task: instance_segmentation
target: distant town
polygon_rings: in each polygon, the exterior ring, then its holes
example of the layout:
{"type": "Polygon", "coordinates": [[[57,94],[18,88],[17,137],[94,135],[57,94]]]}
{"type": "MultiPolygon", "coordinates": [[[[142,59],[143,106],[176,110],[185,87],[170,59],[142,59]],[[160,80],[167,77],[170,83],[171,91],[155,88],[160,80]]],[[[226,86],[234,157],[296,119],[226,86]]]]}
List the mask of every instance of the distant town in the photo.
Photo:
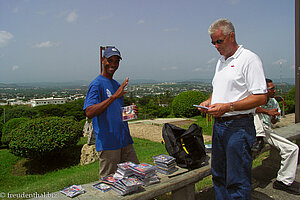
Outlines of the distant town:
{"type": "MultiPolygon", "coordinates": [[[[41,105],[52,104],[62,104],[68,101],[72,101],[81,98],[85,98],[88,88],[88,84],[77,84],[79,83],[69,84],[71,83],[66,84],[62,83],[58,84],[31,84],[33,85],[27,84],[28,85],[20,84],[6,84],[0,83],[0,105],[27,105],[33,107],[41,105]]],[[[174,97],[180,93],[184,91],[192,91],[190,90],[199,91],[205,93],[209,93],[212,91],[212,87],[210,81],[205,81],[201,82],[197,81],[185,81],[181,82],[165,82],[145,83],[141,83],[135,82],[127,86],[127,92],[126,96],[130,97],[141,98],[147,96],[163,95],[167,93],[172,97],[174,97]]],[[[277,86],[279,92],[287,92],[295,85],[287,83],[278,83],[277,86]]]]}

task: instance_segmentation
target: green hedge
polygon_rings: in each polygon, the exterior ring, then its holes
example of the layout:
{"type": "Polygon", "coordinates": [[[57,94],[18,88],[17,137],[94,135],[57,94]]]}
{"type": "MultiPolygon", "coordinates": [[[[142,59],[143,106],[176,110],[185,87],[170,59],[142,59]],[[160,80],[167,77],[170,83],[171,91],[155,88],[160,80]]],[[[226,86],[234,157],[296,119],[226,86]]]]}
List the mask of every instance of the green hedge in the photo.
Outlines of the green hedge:
{"type": "Polygon", "coordinates": [[[2,135],[1,140],[2,144],[8,145],[10,140],[9,139],[9,135],[12,131],[12,130],[16,128],[21,124],[31,119],[29,118],[25,118],[26,117],[22,118],[15,118],[11,119],[3,125],[2,131],[2,135]]]}
{"type": "Polygon", "coordinates": [[[200,113],[197,108],[192,105],[196,104],[199,105],[199,104],[207,99],[206,94],[205,96],[202,92],[196,91],[185,91],[176,96],[172,102],[172,106],[173,114],[177,117],[187,117],[187,118],[195,116],[200,114],[200,113]]]}
{"type": "Polygon", "coordinates": [[[22,124],[12,131],[11,134],[9,146],[10,152],[18,156],[29,158],[41,158],[46,156],[50,156],[54,155],[59,152],[63,149],[76,145],[80,138],[82,134],[82,128],[79,123],[73,120],[64,118],[54,117],[50,117],[46,118],[41,118],[30,120],[22,124]]]}

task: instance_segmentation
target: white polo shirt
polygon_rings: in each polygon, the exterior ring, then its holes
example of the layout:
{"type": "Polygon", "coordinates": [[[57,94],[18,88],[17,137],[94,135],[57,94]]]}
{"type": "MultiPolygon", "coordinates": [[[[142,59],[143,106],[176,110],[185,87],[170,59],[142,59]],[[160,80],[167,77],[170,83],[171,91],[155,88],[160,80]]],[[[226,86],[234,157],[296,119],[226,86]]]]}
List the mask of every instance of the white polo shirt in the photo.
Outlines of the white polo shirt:
{"type": "MultiPolygon", "coordinates": [[[[247,97],[252,94],[260,94],[267,93],[266,82],[261,60],[256,54],[244,48],[243,48],[241,44],[235,54],[229,57],[226,61],[224,55],[218,60],[214,77],[212,82],[213,88],[212,98],[211,105],[218,103],[228,103],[238,101],[243,99],[247,97]]],[[[255,113],[255,108],[249,110],[237,111],[225,113],[222,117],[243,114],[255,113]]]]}

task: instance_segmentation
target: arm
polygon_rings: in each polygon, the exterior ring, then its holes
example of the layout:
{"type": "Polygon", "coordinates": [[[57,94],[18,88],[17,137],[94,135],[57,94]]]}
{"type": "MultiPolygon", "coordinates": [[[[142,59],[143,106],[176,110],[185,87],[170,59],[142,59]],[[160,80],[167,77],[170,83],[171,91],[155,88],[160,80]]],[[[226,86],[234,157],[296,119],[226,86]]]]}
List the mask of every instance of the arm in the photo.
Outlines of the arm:
{"type": "Polygon", "coordinates": [[[99,115],[105,111],[109,105],[111,105],[116,99],[122,97],[125,93],[126,95],[126,91],[124,90],[128,83],[128,78],[126,78],[126,79],[114,94],[110,97],[104,101],[101,102],[97,104],[92,105],[86,108],[85,112],[87,117],[90,119],[91,119],[94,117],[99,115]]]}
{"type": "Polygon", "coordinates": [[[244,99],[239,101],[228,103],[219,103],[211,105],[209,111],[208,109],[208,114],[212,115],[214,117],[219,117],[223,115],[224,113],[229,112],[232,110],[230,108],[232,103],[234,110],[235,111],[246,110],[250,109],[263,105],[267,102],[267,98],[266,94],[252,94],[244,99]]]}
{"type": "Polygon", "coordinates": [[[281,115],[280,114],[278,111],[278,108],[271,109],[269,110],[259,107],[256,109],[256,113],[260,113],[268,115],[271,119],[271,123],[274,124],[278,122],[278,120],[277,116],[281,115]]]}

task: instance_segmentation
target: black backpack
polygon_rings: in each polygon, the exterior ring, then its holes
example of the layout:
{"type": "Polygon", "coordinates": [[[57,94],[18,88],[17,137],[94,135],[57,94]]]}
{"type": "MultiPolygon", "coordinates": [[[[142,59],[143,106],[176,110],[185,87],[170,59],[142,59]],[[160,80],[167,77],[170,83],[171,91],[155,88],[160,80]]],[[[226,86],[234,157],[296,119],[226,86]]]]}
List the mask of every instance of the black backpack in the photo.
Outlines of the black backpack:
{"type": "Polygon", "coordinates": [[[202,132],[202,128],[196,124],[193,124],[186,130],[171,124],[165,123],[162,130],[162,135],[164,140],[166,149],[170,156],[176,157],[176,162],[179,167],[186,168],[190,170],[198,168],[205,165],[206,159],[206,155],[204,142],[202,132]]]}

